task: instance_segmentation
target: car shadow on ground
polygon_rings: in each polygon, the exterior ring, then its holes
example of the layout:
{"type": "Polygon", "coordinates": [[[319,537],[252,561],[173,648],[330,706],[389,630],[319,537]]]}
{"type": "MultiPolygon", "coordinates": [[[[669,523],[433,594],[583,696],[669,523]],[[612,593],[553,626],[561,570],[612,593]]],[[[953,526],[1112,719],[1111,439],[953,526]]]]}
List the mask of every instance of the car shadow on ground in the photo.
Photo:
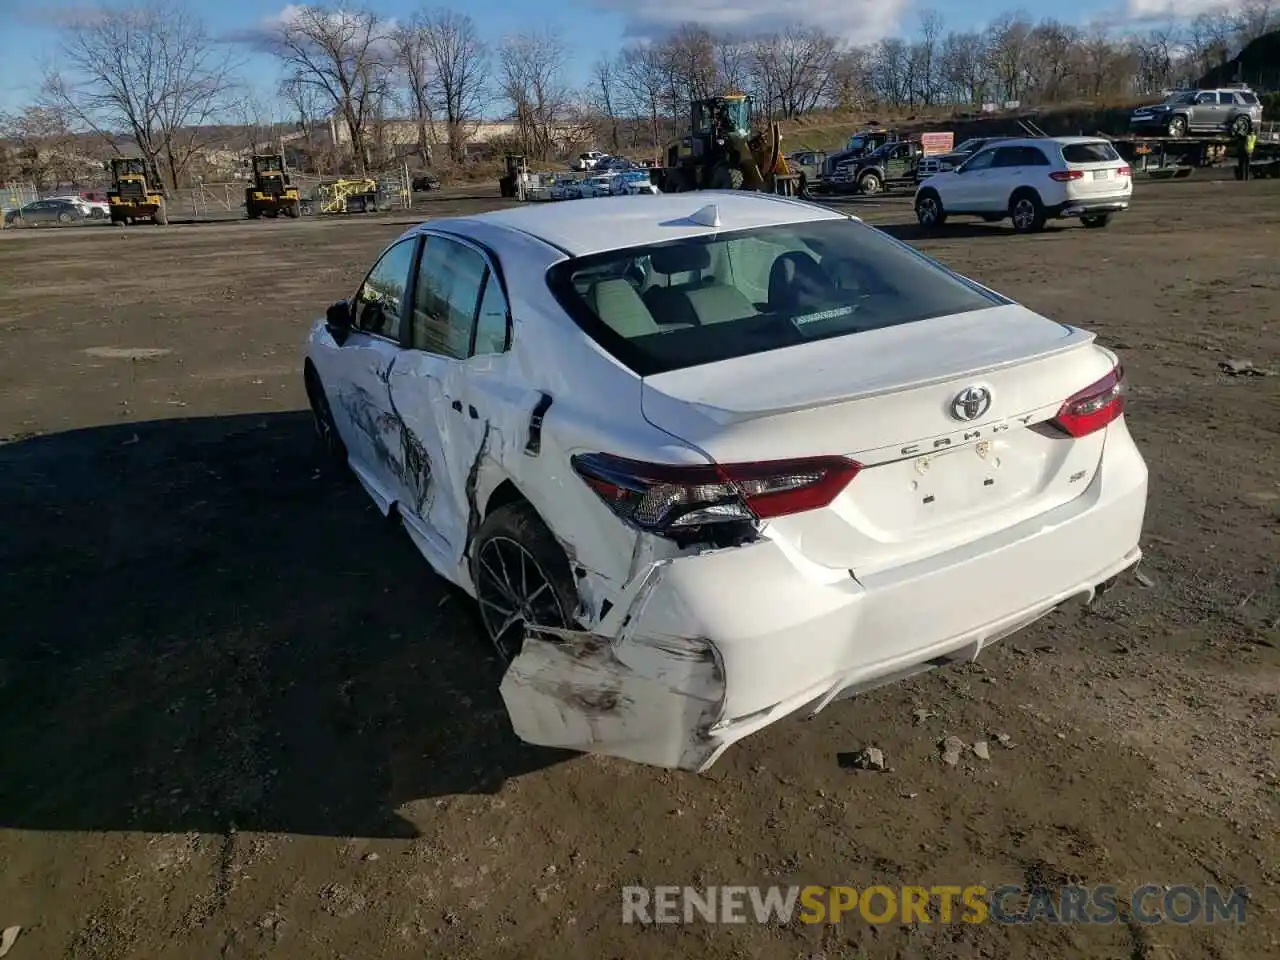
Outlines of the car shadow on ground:
{"type": "Polygon", "coordinates": [[[501,671],[476,628],[472,607],[431,572],[398,526],[383,519],[354,481],[319,463],[308,414],[290,413],[132,423],[22,440],[0,445],[0,624],[0,728],[6,732],[5,769],[0,788],[0,827],[53,830],[223,831],[235,828],[337,836],[413,836],[417,830],[395,809],[423,797],[495,791],[506,779],[550,766],[574,755],[529,747],[514,737],[497,689],[501,671]]]}
{"type": "Polygon", "coordinates": [[[949,222],[941,226],[926,228],[914,223],[898,224],[874,224],[878,229],[899,240],[913,243],[927,240],[942,241],[950,239],[1016,239],[1022,236],[1040,236],[1049,235],[1072,229],[1081,228],[1075,223],[1048,223],[1040,234],[1018,235],[1008,221],[986,223],[979,220],[959,220],[949,222]]]}

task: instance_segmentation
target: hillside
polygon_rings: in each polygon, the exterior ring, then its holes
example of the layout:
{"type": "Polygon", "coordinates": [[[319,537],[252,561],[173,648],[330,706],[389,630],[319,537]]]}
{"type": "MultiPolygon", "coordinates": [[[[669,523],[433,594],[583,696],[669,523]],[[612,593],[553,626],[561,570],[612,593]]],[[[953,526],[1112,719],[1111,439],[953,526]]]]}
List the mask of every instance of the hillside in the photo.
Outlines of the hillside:
{"type": "Polygon", "coordinates": [[[1200,80],[1199,87],[1211,87],[1233,82],[1245,82],[1259,90],[1280,90],[1280,29],[1257,38],[1244,47],[1237,57],[1210,71],[1200,80]]]}

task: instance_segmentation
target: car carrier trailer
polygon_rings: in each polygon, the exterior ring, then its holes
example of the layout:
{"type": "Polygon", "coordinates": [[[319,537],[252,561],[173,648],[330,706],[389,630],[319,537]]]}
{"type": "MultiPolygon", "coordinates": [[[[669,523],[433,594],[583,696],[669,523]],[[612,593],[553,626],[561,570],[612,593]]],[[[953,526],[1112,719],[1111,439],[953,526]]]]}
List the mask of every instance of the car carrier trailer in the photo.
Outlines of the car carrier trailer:
{"type": "MultiPolygon", "coordinates": [[[[1132,165],[1135,174],[1144,174],[1154,179],[1179,179],[1191,176],[1196,168],[1220,166],[1236,160],[1239,145],[1236,139],[1226,134],[1177,137],[1133,135],[1114,136],[1098,134],[1113,144],[1120,155],[1132,165]]],[[[1251,177],[1280,176],[1280,125],[1268,122],[1258,132],[1251,167],[1251,177]]]]}

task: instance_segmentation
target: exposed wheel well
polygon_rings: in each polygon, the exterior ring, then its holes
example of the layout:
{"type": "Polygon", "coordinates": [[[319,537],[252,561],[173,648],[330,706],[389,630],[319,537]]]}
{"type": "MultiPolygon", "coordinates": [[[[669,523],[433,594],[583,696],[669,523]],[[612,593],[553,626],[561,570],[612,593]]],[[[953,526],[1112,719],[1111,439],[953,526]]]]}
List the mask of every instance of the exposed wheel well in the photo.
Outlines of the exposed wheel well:
{"type": "Polygon", "coordinates": [[[1027,186],[1020,186],[1011,193],[1009,201],[1009,207],[1020,197],[1029,197],[1038,202],[1042,202],[1038,193],[1034,188],[1027,186]]]}
{"type": "Polygon", "coordinates": [[[523,495],[512,481],[504,479],[489,496],[484,507],[483,516],[488,516],[501,507],[514,503],[529,503],[528,499],[523,495]]]}

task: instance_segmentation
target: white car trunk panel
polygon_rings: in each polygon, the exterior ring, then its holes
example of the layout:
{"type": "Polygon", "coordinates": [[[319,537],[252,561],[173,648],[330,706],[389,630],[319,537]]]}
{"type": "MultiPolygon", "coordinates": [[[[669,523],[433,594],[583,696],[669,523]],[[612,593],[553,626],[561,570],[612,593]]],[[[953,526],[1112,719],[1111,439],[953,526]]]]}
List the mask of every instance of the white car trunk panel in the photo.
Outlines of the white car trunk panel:
{"type": "Polygon", "coordinates": [[[863,574],[936,554],[1054,508],[1083,493],[1102,456],[1100,434],[1074,440],[1036,427],[1054,416],[1066,398],[1104,376],[1113,365],[1110,356],[1092,346],[1092,335],[1039,318],[1013,305],[840,338],[766,355],[769,369],[749,374],[756,391],[733,389],[746,372],[714,369],[746,365],[753,357],[700,368],[697,381],[685,371],[645,379],[644,412],[651,421],[723,463],[842,454],[864,465],[863,469],[828,507],[775,519],[771,525],[810,562],[863,574]],[[958,421],[950,412],[957,393],[972,385],[987,387],[992,398],[989,413],[969,422],[958,421]],[[808,358],[816,347],[826,347],[821,363],[808,358]]]}

